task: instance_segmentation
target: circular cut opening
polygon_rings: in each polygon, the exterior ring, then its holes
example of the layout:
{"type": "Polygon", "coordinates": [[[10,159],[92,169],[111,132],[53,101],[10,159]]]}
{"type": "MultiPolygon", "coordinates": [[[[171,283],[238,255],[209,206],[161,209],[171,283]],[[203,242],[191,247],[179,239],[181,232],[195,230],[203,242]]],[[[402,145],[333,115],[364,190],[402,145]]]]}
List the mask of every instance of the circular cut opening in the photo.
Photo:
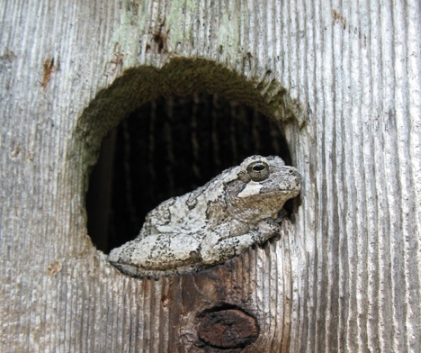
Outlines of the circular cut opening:
{"type": "MultiPolygon", "coordinates": [[[[139,233],[147,213],[163,201],[192,191],[206,183],[226,169],[240,164],[246,157],[257,154],[265,156],[272,155],[280,156],[287,164],[292,164],[286,141],[279,124],[258,111],[235,100],[228,100],[217,94],[196,93],[185,97],[179,96],[159,97],[139,107],[126,118],[104,138],[98,161],[91,174],[87,196],[88,233],[98,248],[106,253],[115,248],[136,237],[139,233]]],[[[263,179],[267,166],[258,162],[251,167],[257,179],[263,179]]],[[[291,212],[291,203],[287,203],[285,208],[291,212]]]]}
{"type": "MultiPolygon", "coordinates": [[[[162,201],[170,197],[191,191],[207,182],[227,167],[238,165],[244,157],[259,153],[263,155],[280,155],[288,165],[291,161],[285,140],[282,136],[281,125],[288,121],[304,121],[299,103],[291,98],[286,90],[274,79],[270,70],[262,74],[259,82],[248,79],[214,62],[202,59],[174,58],[160,69],[149,66],[142,66],[125,70],[108,88],[99,92],[80,117],[74,133],[74,139],[69,141],[67,159],[71,166],[80,176],[81,185],[75,184],[75,193],[81,190],[81,211],[87,206],[88,232],[99,249],[107,252],[133,238],[139,233],[145,214],[162,201]]],[[[264,178],[264,169],[253,171],[255,178],[264,178]]],[[[293,202],[285,208],[292,210],[293,202]]]]}

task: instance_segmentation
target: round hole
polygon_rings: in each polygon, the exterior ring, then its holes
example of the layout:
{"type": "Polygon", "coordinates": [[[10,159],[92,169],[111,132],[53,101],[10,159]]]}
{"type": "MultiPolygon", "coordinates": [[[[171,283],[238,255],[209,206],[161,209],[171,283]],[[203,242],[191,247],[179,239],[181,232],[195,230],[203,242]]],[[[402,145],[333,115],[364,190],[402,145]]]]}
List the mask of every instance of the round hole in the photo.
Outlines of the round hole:
{"type": "MultiPolygon", "coordinates": [[[[166,199],[189,192],[204,184],[227,168],[240,164],[245,157],[256,154],[280,156],[289,165],[290,157],[286,142],[279,125],[273,120],[253,109],[235,101],[227,100],[215,94],[198,93],[185,97],[174,96],[165,98],[161,97],[141,106],[121,122],[103,141],[99,159],[91,175],[87,197],[88,231],[97,247],[107,253],[112,249],[138,236],[146,214],[166,199]]],[[[261,172],[266,166],[257,163],[252,168],[257,173],[261,172]]]]}

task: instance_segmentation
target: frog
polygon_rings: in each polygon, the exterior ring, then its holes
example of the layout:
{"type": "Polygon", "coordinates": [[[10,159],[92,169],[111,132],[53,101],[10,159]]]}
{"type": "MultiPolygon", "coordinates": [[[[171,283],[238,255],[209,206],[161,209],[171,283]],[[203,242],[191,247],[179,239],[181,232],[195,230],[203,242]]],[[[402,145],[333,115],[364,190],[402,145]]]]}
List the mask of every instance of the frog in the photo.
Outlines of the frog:
{"type": "Polygon", "coordinates": [[[286,201],[300,194],[302,181],[301,176],[295,167],[287,166],[279,156],[266,156],[254,155],[244,159],[240,165],[227,169],[204,185],[189,193],[168,199],[149,212],[138,236],[134,239],[111,251],[108,256],[109,262],[126,275],[138,278],[151,278],[158,279],[162,276],[180,275],[197,272],[223,263],[230,259],[243,253],[254,244],[261,245],[276,235],[281,235],[280,223],[285,212],[283,208],[286,201]]]}

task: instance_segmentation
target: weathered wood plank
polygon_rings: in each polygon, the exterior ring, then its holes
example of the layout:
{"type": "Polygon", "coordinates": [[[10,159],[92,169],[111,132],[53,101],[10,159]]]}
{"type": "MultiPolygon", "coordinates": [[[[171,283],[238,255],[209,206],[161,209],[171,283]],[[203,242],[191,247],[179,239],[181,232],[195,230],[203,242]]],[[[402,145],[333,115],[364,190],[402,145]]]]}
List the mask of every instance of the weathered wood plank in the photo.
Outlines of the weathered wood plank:
{"type": "MultiPolygon", "coordinates": [[[[421,60],[421,11],[419,1],[396,2],[308,1],[261,2],[252,0],[219,2],[199,1],[20,1],[3,0],[0,9],[0,117],[0,187],[1,352],[177,352],[206,351],[196,343],[196,313],[222,302],[238,305],[258,320],[261,335],[243,352],[327,352],[348,351],[419,352],[421,348],[419,329],[421,322],[421,255],[420,248],[421,148],[421,60]],[[123,115],[106,122],[106,114],[87,121],[85,109],[94,101],[106,104],[110,89],[128,108],[134,95],[118,97],[118,81],[103,93],[112,80],[103,73],[116,58],[115,51],[121,45],[124,70],[149,65],[159,69],[176,58],[204,59],[216,62],[252,83],[270,112],[285,122],[285,131],[294,163],[303,175],[302,203],[293,223],[285,223],[283,238],[253,250],[221,267],[193,276],[141,281],[123,276],[108,264],[105,256],[93,247],[87,235],[84,205],[87,165],[92,161],[102,135],[123,115]],[[81,126],[87,130],[86,141],[80,139],[81,126]]],[[[259,105],[258,99],[240,85],[230,90],[228,81],[224,93],[259,105]]],[[[188,93],[188,85],[159,87],[167,93],[188,93]]],[[[194,85],[195,69],[182,75],[194,85]]],[[[112,111],[125,112],[116,100],[112,111]]],[[[181,72],[180,66],[174,66],[174,76],[181,72]]],[[[209,87],[222,87],[215,82],[209,87]]]]}

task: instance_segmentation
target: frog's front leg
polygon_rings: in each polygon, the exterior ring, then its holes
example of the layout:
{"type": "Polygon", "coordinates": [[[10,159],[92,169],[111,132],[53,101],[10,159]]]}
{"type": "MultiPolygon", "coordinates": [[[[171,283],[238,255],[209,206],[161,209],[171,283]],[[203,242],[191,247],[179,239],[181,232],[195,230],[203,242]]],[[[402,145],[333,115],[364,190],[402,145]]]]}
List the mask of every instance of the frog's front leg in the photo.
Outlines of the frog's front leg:
{"type": "Polygon", "coordinates": [[[270,218],[268,218],[261,221],[254,227],[242,234],[229,237],[218,237],[218,228],[212,237],[205,239],[202,245],[201,253],[204,264],[209,265],[220,263],[226,260],[242,253],[249,247],[254,244],[261,244],[277,234],[280,234],[280,225],[270,218]]]}

